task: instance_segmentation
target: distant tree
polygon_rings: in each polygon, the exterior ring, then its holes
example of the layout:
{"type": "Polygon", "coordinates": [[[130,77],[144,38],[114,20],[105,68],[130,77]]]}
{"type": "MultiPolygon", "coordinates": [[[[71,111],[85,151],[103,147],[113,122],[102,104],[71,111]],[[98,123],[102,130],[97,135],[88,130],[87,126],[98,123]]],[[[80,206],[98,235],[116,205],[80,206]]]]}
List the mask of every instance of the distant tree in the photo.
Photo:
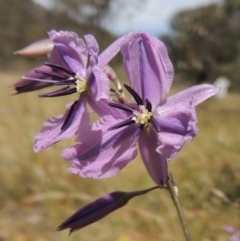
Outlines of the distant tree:
{"type": "MultiPolygon", "coordinates": [[[[23,0],[19,1],[13,0],[8,0],[6,1],[0,1],[0,39],[1,43],[0,48],[0,64],[1,68],[14,65],[14,61],[19,59],[14,56],[13,52],[39,39],[47,38],[47,31],[52,29],[74,31],[81,37],[89,33],[94,35],[97,39],[101,50],[107,47],[115,38],[110,34],[104,30],[90,22],[83,22],[85,23],[78,22],[78,19],[70,17],[67,10],[58,11],[54,8],[49,10],[45,9],[39,5],[35,4],[30,0],[23,0]]],[[[30,63],[33,60],[26,60],[30,63]]]]}
{"type": "Polygon", "coordinates": [[[218,5],[214,4],[196,9],[180,12],[173,17],[171,24],[174,31],[174,35],[163,36],[164,41],[167,43],[173,60],[175,64],[176,71],[180,73],[186,74],[188,78],[198,83],[205,81],[213,81],[216,76],[222,74],[227,75],[236,82],[240,80],[240,74],[238,79],[230,70],[238,60],[240,51],[239,47],[240,41],[240,35],[239,22],[240,24],[239,5],[240,5],[238,0],[226,0],[225,5],[218,5]]]}
{"type": "Polygon", "coordinates": [[[110,4],[111,0],[54,0],[53,3],[55,11],[61,11],[59,12],[65,11],[71,17],[78,20],[79,22],[95,26],[99,26],[100,21],[101,19],[106,13],[109,9],[110,4]]]}

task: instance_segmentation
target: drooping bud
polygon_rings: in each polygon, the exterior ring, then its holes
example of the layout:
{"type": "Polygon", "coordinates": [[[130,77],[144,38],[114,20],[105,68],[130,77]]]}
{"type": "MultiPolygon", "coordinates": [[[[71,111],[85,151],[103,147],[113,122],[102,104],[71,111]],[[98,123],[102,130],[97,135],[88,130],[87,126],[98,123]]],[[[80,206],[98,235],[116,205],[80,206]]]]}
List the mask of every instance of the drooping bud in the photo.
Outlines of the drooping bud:
{"type": "Polygon", "coordinates": [[[15,55],[19,55],[29,57],[40,57],[45,56],[52,50],[54,45],[52,41],[49,39],[44,39],[35,42],[29,45],[22,49],[15,52],[14,53],[15,55]]]}
{"type": "Polygon", "coordinates": [[[126,205],[130,199],[147,193],[160,187],[156,186],[149,189],[139,191],[131,192],[121,192],[119,191],[113,192],[102,197],[87,205],[81,209],[76,212],[60,225],[57,229],[59,231],[70,228],[70,234],[73,232],[78,230],[82,228],[103,218],[112,212],[126,205]]]}

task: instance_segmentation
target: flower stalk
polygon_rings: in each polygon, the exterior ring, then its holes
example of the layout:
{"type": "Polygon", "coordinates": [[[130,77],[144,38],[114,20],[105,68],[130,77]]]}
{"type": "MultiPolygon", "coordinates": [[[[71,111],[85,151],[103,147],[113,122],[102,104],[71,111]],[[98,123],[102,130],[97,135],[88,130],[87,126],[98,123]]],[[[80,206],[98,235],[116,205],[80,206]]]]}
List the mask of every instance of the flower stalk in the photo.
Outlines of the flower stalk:
{"type": "Polygon", "coordinates": [[[192,241],[191,237],[187,224],[186,220],[184,216],[183,211],[180,204],[177,193],[174,187],[174,183],[172,177],[173,176],[170,176],[167,181],[167,186],[168,190],[171,195],[171,197],[176,208],[180,221],[184,234],[186,241],[192,241]]]}

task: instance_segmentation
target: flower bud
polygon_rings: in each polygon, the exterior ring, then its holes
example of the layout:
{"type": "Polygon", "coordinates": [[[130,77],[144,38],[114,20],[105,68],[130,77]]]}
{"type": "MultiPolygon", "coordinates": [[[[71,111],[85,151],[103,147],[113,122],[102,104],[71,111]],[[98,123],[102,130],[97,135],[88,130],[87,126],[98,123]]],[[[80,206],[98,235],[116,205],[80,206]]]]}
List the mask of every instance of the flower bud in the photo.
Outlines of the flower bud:
{"type": "Polygon", "coordinates": [[[47,55],[53,48],[54,44],[53,43],[50,39],[44,39],[35,42],[29,45],[22,49],[15,52],[14,53],[15,55],[19,55],[29,57],[39,57],[47,55]]]}
{"type": "Polygon", "coordinates": [[[127,204],[129,200],[137,196],[142,195],[146,193],[155,189],[160,188],[157,186],[154,187],[149,189],[133,192],[121,192],[119,191],[113,192],[102,197],[87,205],[81,209],[79,210],[71,216],[58,227],[57,230],[60,231],[65,229],[70,228],[70,234],[73,232],[78,230],[82,228],[103,218],[112,212],[122,207],[127,204]]]}

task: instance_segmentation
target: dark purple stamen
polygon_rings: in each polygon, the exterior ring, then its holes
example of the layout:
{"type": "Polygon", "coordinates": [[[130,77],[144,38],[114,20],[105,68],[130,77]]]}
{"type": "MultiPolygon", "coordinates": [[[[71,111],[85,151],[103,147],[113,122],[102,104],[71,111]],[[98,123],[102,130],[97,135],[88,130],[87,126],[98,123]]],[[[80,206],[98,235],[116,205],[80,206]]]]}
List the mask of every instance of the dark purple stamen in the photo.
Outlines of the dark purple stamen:
{"type": "Polygon", "coordinates": [[[134,138],[138,137],[141,131],[142,130],[143,130],[145,125],[144,124],[140,124],[135,132],[133,136],[134,138]]]}
{"type": "Polygon", "coordinates": [[[150,123],[153,124],[153,125],[157,131],[158,132],[160,132],[160,129],[156,121],[152,115],[149,120],[150,123]]]}
{"type": "Polygon", "coordinates": [[[55,72],[42,71],[37,69],[37,70],[34,71],[37,73],[42,74],[52,77],[61,79],[65,79],[69,77],[67,76],[66,75],[55,72]]]}
{"type": "MultiPolygon", "coordinates": [[[[136,110],[135,109],[127,104],[126,104],[111,102],[110,104],[109,102],[109,106],[116,108],[132,113],[136,110]]],[[[142,99],[135,90],[134,90],[129,86],[125,84],[124,85],[124,86],[134,98],[137,104],[143,106],[143,102],[144,103],[142,99]]],[[[108,130],[112,130],[120,128],[137,122],[133,119],[135,119],[135,116],[134,118],[123,121],[109,128],[108,130]]],[[[151,116],[148,120],[154,127],[157,131],[158,132],[160,132],[160,129],[158,125],[156,120],[151,116]]],[[[135,132],[133,136],[134,138],[138,137],[141,131],[142,130],[143,130],[146,125],[147,124],[140,124],[135,132]]],[[[145,107],[150,113],[152,110],[152,106],[151,102],[147,99],[145,99],[145,107]]],[[[141,109],[140,112],[142,112],[141,109]]]]}
{"type": "Polygon", "coordinates": [[[68,95],[72,94],[77,92],[76,88],[70,88],[70,86],[68,86],[63,88],[62,88],[58,90],[43,94],[40,94],[39,97],[56,97],[68,95]]]}
{"type": "Polygon", "coordinates": [[[71,125],[76,113],[78,101],[75,101],[70,108],[70,109],[63,124],[61,128],[62,133],[63,132],[68,129],[70,125],[71,125]]]}
{"type": "Polygon", "coordinates": [[[114,130],[125,126],[130,125],[135,123],[135,121],[131,119],[130,119],[123,121],[109,128],[108,130],[114,130]]]}
{"type": "Polygon", "coordinates": [[[135,90],[134,90],[129,86],[125,84],[123,84],[124,86],[133,97],[135,100],[138,106],[139,105],[143,105],[143,100],[142,99],[135,90]]]}
{"type": "Polygon", "coordinates": [[[152,105],[148,99],[145,100],[147,110],[150,112],[152,111],[152,105]]]}
{"type": "Polygon", "coordinates": [[[77,91],[76,87],[75,89],[77,77],[76,79],[76,73],[72,71],[72,70],[57,64],[46,62],[44,65],[52,68],[52,70],[46,71],[39,70],[35,70],[36,73],[42,74],[47,76],[51,78],[53,83],[50,84],[53,85],[66,85],[68,86],[55,91],[39,95],[41,97],[53,97],[64,96],[72,94],[77,92],[77,91]],[[74,88],[70,88],[70,86],[74,86],[74,88]]]}
{"type": "Polygon", "coordinates": [[[133,113],[134,109],[132,109],[132,108],[120,103],[117,103],[111,102],[110,101],[109,106],[120,109],[124,110],[128,112],[133,113]]]}
{"type": "Polygon", "coordinates": [[[62,85],[75,85],[76,83],[75,84],[76,80],[74,79],[75,80],[71,79],[72,80],[65,80],[59,81],[53,84],[57,86],[62,85]]]}
{"type": "Polygon", "coordinates": [[[62,70],[62,71],[71,75],[75,75],[75,72],[74,72],[70,69],[64,67],[60,65],[47,62],[46,62],[43,64],[52,68],[55,68],[57,70],[62,70]]]}

